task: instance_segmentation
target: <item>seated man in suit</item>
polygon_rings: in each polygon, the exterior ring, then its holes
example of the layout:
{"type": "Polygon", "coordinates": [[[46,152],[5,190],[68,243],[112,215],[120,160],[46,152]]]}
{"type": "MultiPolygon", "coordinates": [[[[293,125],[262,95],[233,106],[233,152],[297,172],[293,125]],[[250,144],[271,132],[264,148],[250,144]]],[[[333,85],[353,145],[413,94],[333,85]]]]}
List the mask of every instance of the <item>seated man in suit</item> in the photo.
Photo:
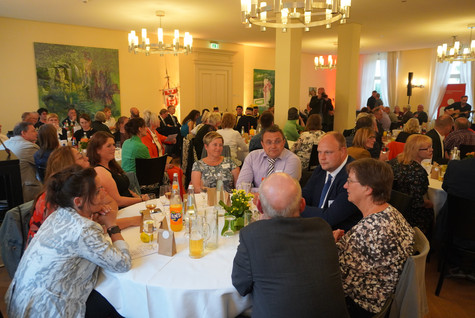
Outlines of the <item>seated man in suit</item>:
{"type": "Polygon", "coordinates": [[[256,118],[252,116],[253,112],[253,107],[247,107],[246,110],[245,115],[241,117],[238,121],[236,126],[235,129],[236,130],[240,132],[241,132],[243,128],[245,133],[249,133],[250,128],[251,130],[251,125],[255,130],[257,127],[258,122],[256,118]]]}
{"type": "Polygon", "coordinates": [[[37,195],[41,190],[41,182],[36,177],[36,167],[34,157],[35,152],[39,151],[39,146],[35,143],[38,136],[33,124],[30,122],[20,122],[14,127],[13,132],[14,136],[5,142],[5,146],[13,152],[20,162],[20,170],[24,203],[35,199],[37,195]]]}
{"type": "Polygon", "coordinates": [[[241,295],[252,294],[253,305],[251,317],[348,317],[345,306],[336,248],[330,227],[322,220],[318,218],[303,219],[298,216],[305,206],[298,182],[286,173],[275,173],[264,180],[259,189],[258,207],[263,214],[260,221],[254,222],[240,231],[240,241],[234,261],[232,273],[232,283],[241,295]]]}
{"type": "Polygon", "coordinates": [[[362,214],[356,206],[348,201],[348,195],[346,190],[343,186],[347,181],[348,175],[346,169],[346,164],[354,160],[349,156],[348,158],[345,138],[339,133],[334,131],[326,134],[320,141],[318,145],[318,156],[320,165],[315,170],[305,186],[302,193],[307,205],[304,212],[302,213],[302,217],[320,217],[326,220],[333,229],[343,229],[345,232],[355,225],[362,218],[362,214]]]}
{"type": "Polygon", "coordinates": [[[263,149],[256,150],[249,153],[245,160],[237,181],[236,185],[246,182],[253,183],[252,192],[256,192],[263,179],[275,172],[285,172],[295,179],[300,181],[301,173],[301,163],[299,157],[287,149],[284,148],[285,140],[282,130],[276,125],[272,125],[263,132],[261,143],[263,149]]]}
{"type": "Polygon", "coordinates": [[[432,139],[432,145],[433,149],[432,162],[436,162],[439,164],[447,164],[448,160],[445,158],[444,141],[445,137],[451,132],[454,122],[451,116],[447,115],[443,115],[436,119],[434,128],[429,131],[425,134],[432,139]]]}

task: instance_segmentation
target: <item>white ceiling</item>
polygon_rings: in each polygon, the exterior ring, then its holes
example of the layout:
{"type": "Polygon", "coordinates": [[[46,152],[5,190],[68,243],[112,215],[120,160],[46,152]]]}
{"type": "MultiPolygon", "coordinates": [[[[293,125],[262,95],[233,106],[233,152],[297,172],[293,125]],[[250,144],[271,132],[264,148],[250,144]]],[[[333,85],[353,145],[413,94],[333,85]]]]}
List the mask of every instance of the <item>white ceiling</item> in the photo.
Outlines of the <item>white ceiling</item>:
{"type": "MultiPolygon", "coordinates": [[[[177,27],[181,31],[189,31],[194,38],[273,47],[275,40],[275,31],[270,29],[266,32],[260,32],[258,28],[246,29],[240,22],[240,0],[90,0],[86,3],[81,0],[0,0],[0,16],[21,19],[128,31],[145,27],[150,31],[158,27],[159,22],[155,14],[155,10],[164,10],[166,15],[162,22],[164,29],[170,31],[177,27]]],[[[361,53],[415,49],[435,47],[442,42],[451,42],[451,35],[458,35],[460,40],[468,42],[471,33],[466,25],[475,23],[475,0],[352,0],[350,22],[361,24],[361,53]]],[[[304,34],[302,48],[304,52],[315,54],[335,54],[337,38],[336,26],[329,30],[322,27],[317,27],[304,34]]],[[[0,30],[1,33],[9,30],[0,30]]]]}

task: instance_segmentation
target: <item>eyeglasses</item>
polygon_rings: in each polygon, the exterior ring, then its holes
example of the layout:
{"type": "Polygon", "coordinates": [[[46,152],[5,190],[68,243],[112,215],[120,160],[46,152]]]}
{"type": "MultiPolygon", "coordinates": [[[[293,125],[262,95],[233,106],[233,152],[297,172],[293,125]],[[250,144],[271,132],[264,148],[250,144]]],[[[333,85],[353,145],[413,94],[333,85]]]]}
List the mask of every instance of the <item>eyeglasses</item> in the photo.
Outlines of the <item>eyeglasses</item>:
{"type": "Polygon", "coordinates": [[[264,144],[267,146],[271,146],[272,144],[276,145],[280,145],[283,141],[282,139],[278,139],[273,141],[272,140],[268,140],[264,141],[264,144]]]}
{"type": "Polygon", "coordinates": [[[430,147],[424,148],[420,148],[419,151],[426,151],[430,149],[434,149],[433,148],[431,145],[430,147]]]}
{"type": "Polygon", "coordinates": [[[347,180],[348,185],[349,184],[354,183],[359,183],[359,181],[353,180],[352,181],[349,177],[347,180]]]}

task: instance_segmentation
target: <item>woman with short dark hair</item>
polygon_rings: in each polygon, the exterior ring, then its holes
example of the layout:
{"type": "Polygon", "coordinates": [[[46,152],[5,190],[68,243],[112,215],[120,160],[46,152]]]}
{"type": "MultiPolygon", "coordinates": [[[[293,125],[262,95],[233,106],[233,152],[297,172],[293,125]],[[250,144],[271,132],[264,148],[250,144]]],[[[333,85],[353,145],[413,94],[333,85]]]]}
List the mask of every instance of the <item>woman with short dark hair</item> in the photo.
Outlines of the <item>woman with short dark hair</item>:
{"type": "Polygon", "coordinates": [[[344,292],[346,297],[347,307],[351,317],[371,317],[380,312],[386,301],[394,292],[404,265],[407,259],[413,253],[414,237],[414,231],[399,211],[386,202],[390,199],[393,176],[391,168],[387,163],[370,158],[366,158],[351,162],[347,165],[348,179],[344,187],[348,193],[348,200],[357,206],[363,215],[362,219],[346,233],[341,230],[334,231],[338,252],[344,292]]]}
{"type": "Polygon", "coordinates": [[[78,142],[78,145],[82,138],[86,137],[89,140],[96,131],[91,125],[92,125],[91,117],[88,114],[84,113],[80,115],[79,119],[79,123],[81,127],[82,128],[76,131],[75,130],[74,136],[76,140],[77,144],[78,142]]]}
{"type": "Polygon", "coordinates": [[[104,193],[96,173],[93,168],[83,169],[78,166],[72,166],[53,175],[48,182],[47,199],[58,208],[43,224],[23,256],[6,295],[8,317],[24,317],[38,315],[53,317],[85,317],[86,302],[97,281],[98,266],[113,272],[127,272],[131,266],[131,259],[128,248],[116,224],[117,210],[99,204],[104,193]],[[101,225],[107,228],[112,244],[106,239],[101,225]]]}
{"type": "Polygon", "coordinates": [[[125,129],[130,138],[126,140],[122,146],[122,169],[127,172],[136,172],[135,158],[142,158],[147,159],[151,158],[147,146],[143,144],[141,138],[147,135],[147,130],[144,119],[139,117],[130,119],[126,125],[125,124],[125,129]]]}
{"type": "Polygon", "coordinates": [[[305,130],[303,121],[299,114],[299,110],[295,107],[291,107],[288,111],[288,118],[287,122],[286,122],[283,130],[284,132],[285,138],[290,141],[297,141],[299,137],[299,133],[305,130]]]}

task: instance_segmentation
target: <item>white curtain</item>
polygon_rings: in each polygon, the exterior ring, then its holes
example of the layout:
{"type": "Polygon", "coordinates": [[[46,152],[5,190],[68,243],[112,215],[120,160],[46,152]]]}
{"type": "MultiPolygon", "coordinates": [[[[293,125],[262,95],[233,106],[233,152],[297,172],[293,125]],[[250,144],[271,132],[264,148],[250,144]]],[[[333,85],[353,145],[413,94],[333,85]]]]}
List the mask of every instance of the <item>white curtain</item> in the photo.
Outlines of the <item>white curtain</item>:
{"type": "Polygon", "coordinates": [[[380,97],[382,100],[385,106],[391,104],[389,104],[388,81],[388,53],[386,52],[382,52],[384,53],[379,53],[378,55],[380,62],[380,70],[381,86],[380,97]]]}
{"type": "Polygon", "coordinates": [[[473,63],[471,62],[467,62],[465,63],[461,63],[460,71],[460,75],[461,83],[465,83],[466,85],[465,93],[468,97],[468,104],[472,105],[472,110],[474,110],[473,107],[473,94],[472,96],[473,89],[472,91],[473,84],[472,71],[473,63]]]}
{"type": "Polygon", "coordinates": [[[360,108],[366,106],[367,100],[371,95],[371,94],[374,89],[374,80],[376,69],[376,62],[378,59],[378,54],[372,54],[370,55],[364,55],[363,58],[362,69],[363,67],[361,82],[361,91],[360,104],[360,108]]]}
{"type": "Polygon", "coordinates": [[[430,99],[428,113],[429,119],[437,119],[437,114],[438,108],[442,101],[449,79],[451,66],[453,65],[448,62],[440,63],[436,62],[434,53],[433,65],[434,65],[432,69],[435,70],[432,73],[430,87],[430,99]]]}
{"type": "Polygon", "coordinates": [[[383,100],[387,106],[391,106],[393,107],[398,104],[397,92],[398,70],[398,64],[400,53],[399,51],[395,52],[388,52],[387,57],[387,78],[388,96],[388,100],[386,101],[383,100]]]}

